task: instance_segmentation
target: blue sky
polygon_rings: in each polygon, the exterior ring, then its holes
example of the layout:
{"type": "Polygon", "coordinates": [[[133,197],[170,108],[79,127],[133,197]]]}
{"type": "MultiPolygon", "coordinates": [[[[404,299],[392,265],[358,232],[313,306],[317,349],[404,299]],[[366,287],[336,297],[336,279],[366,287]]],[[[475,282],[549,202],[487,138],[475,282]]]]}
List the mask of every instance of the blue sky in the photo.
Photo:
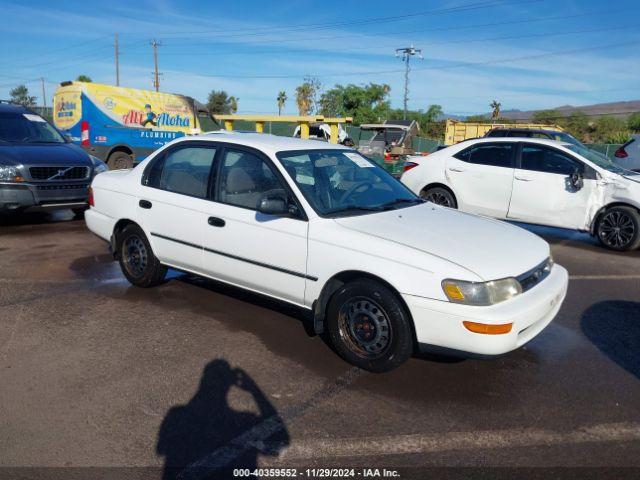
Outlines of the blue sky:
{"type": "Polygon", "coordinates": [[[389,83],[392,105],[402,107],[403,63],[393,55],[396,48],[411,45],[422,48],[424,59],[412,62],[409,108],[427,108],[431,103],[441,104],[447,113],[464,115],[489,111],[488,103],[497,98],[505,109],[526,109],[640,99],[640,3],[632,0],[534,0],[366,1],[244,1],[228,2],[155,0],[93,2],[32,0],[28,2],[0,2],[0,98],[7,98],[10,88],[24,82],[41,103],[40,77],[44,77],[49,106],[57,83],[86,73],[96,82],[115,84],[113,37],[118,32],[121,46],[120,67],[121,85],[152,89],[153,56],[150,41],[155,37],[160,43],[161,90],[188,94],[204,102],[211,89],[223,89],[239,98],[240,113],[276,113],[276,97],[279,90],[286,90],[290,99],[285,108],[286,113],[296,114],[294,91],[305,75],[316,75],[327,89],[337,83],[389,83]]]}

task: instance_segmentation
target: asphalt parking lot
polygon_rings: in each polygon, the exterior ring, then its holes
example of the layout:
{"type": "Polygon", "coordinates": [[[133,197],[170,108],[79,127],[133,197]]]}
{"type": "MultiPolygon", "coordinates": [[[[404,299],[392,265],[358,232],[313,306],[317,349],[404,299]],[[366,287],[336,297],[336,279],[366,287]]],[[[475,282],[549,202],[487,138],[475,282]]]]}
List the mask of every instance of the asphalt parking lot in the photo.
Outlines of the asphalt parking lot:
{"type": "Polygon", "coordinates": [[[399,468],[406,479],[419,467],[640,467],[640,252],[621,254],[604,251],[589,236],[552,229],[530,228],[550,241],[556,261],[568,268],[571,278],[568,296],[557,319],[525,348],[494,360],[456,360],[424,355],[387,374],[375,375],[355,369],[336,356],[321,338],[310,336],[301,310],[213,282],[174,272],[170,280],[158,288],[145,290],[128,285],[104,244],[67,212],[0,218],[0,467],[154,467],[159,470],[168,464],[198,475],[197,466],[324,467],[399,468]]]}

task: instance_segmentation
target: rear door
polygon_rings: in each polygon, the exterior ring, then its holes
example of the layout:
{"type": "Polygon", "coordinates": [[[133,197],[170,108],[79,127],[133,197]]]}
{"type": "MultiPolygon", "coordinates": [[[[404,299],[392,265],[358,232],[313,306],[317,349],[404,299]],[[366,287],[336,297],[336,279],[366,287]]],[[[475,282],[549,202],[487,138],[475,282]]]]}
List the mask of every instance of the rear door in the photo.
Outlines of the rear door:
{"type": "Polygon", "coordinates": [[[523,142],[518,150],[517,167],[514,174],[513,189],[508,219],[574,229],[584,229],[588,222],[589,208],[593,195],[597,195],[597,174],[592,168],[570,154],[551,146],[523,142]],[[583,185],[580,189],[572,186],[570,177],[575,171],[583,177],[583,185]]]}
{"type": "Polygon", "coordinates": [[[514,155],[515,150],[513,142],[493,142],[475,144],[459,152],[447,160],[446,175],[458,200],[459,206],[465,211],[500,218],[506,217],[510,201],[515,160],[514,155]]]}
{"type": "Polygon", "coordinates": [[[138,206],[143,220],[143,225],[150,237],[154,252],[162,262],[178,268],[197,272],[201,270],[203,225],[206,221],[210,194],[210,179],[216,170],[214,166],[219,149],[210,142],[185,142],[167,150],[148,165],[143,176],[143,184],[138,206]]]}

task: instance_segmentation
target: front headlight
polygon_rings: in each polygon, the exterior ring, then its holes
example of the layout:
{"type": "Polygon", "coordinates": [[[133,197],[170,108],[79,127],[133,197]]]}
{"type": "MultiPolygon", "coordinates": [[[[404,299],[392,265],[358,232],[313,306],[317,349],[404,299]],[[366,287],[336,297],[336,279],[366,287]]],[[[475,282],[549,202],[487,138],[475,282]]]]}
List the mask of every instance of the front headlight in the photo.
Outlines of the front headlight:
{"type": "Polygon", "coordinates": [[[98,158],[94,156],[90,155],[90,157],[94,165],[94,172],[93,174],[94,176],[98,174],[103,172],[108,171],[108,166],[103,161],[98,158]]]}
{"type": "Polygon", "coordinates": [[[504,279],[486,282],[471,282],[451,279],[447,279],[442,282],[442,287],[445,294],[451,302],[456,303],[478,306],[487,306],[496,304],[505,301],[522,293],[522,288],[519,282],[513,277],[504,279]]]}
{"type": "Polygon", "coordinates": [[[0,181],[17,182],[24,182],[24,179],[18,168],[14,166],[4,166],[0,165],[0,181]]]}

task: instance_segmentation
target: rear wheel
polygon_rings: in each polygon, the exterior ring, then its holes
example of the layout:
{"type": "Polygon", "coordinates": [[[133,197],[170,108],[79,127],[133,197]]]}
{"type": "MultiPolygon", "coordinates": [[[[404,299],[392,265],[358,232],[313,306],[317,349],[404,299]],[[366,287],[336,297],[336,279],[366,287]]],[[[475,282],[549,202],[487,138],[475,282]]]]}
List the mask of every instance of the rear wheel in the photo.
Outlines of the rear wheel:
{"type": "Polygon", "coordinates": [[[119,151],[111,154],[107,160],[107,164],[110,170],[129,169],[133,167],[133,157],[125,152],[119,151]]]}
{"type": "Polygon", "coordinates": [[[132,224],[126,227],[117,237],[117,250],[119,254],[119,262],[123,273],[130,283],[137,286],[145,288],[159,285],[163,281],[166,274],[167,268],[161,264],[155,256],[147,239],[145,234],[139,226],[132,224]]]}
{"type": "Polygon", "coordinates": [[[361,279],[343,285],[332,297],[329,303],[327,313],[327,326],[332,343],[340,356],[350,363],[363,369],[375,372],[384,372],[394,369],[406,361],[413,353],[413,337],[409,314],[396,294],[380,283],[369,279],[361,279]]]}
{"type": "Polygon", "coordinates": [[[608,209],[600,215],[596,228],[596,233],[599,240],[604,246],[610,249],[618,251],[625,251],[634,250],[640,247],[640,215],[638,211],[630,207],[621,206],[608,209]]]}
{"type": "Polygon", "coordinates": [[[457,203],[454,195],[448,190],[444,188],[440,187],[434,187],[423,190],[420,195],[424,200],[432,203],[450,208],[457,209],[457,203]]]}

